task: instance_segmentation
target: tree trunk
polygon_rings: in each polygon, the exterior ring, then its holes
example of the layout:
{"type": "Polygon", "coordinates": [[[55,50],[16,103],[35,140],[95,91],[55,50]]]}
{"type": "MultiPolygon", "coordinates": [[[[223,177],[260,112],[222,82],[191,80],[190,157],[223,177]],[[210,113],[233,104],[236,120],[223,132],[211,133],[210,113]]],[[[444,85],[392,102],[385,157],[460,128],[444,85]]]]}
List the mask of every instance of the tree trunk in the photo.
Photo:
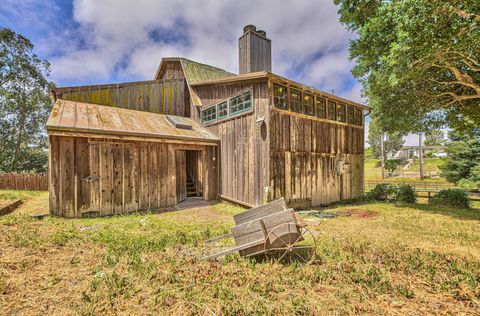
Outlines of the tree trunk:
{"type": "Polygon", "coordinates": [[[420,170],[420,179],[423,179],[424,177],[424,169],[423,152],[422,135],[422,133],[420,133],[419,136],[419,152],[420,170]]]}
{"type": "Polygon", "coordinates": [[[384,143],[384,134],[382,131],[381,140],[381,164],[382,180],[385,179],[385,160],[384,143]]]}

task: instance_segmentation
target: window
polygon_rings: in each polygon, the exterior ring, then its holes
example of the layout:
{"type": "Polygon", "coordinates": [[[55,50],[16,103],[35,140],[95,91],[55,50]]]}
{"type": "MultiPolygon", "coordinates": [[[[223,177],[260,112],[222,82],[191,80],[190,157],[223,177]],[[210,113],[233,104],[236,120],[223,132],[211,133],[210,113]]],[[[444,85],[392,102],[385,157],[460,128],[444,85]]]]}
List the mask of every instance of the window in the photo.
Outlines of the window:
{"type": "Polygon", "coordinates": [[[219,119],[226,117],[228,114],[228,103],[229,102],[225,101],[217,105],[218,120],[219,119]]]}
{"type": "Polygon", "coordinates": [[[346,122],[346,106],[343,104],[338,104],[337,119],[340,122],[346,122]]]}
{"type": "Polygon", "coordinates": [[[314,99],[313,95],[307,94],[305,93],[303,96],[303,113],[309,115],[314,115],[314,99]]]}
{"type": "Polygon", "coordinates": [[[336,170],[336,161],[335,156],[330,156],[329,163],[329,168],[331,172],[335,172],[336,170]]]}
{"type": "Polygon", "coordinates": [[[355,109],[354,122],[355,125],[362,126],[363,124],[363,111],[360,109],[355,109]]]}
{"type": "Polygon", "coordinates": [[[213,106],[209,108],[202,111],[202,122],[205,123],[210,122],[216,119],[217,117],[217,107],[215,106],[213,106]]]}
{"type": "Polygon", "coordinates": [[[230,99],[230,115],[233,115],[241,113],[250,110],[252,107],[251,95],[250,91],[245,93],[241,95],[230,99]]]}
{"type": "Polygon", "coordinates": [[[315,99],[316,115],[317,117],[322,118],[326,118],[326,100],[320,97],[316,97],[315,99]]]}
{"type": "Polygon", "coordinates": [[[278,84],[274,84],[274,103],[275,107],[280,109],[287,110],[288,110],[288,91],[286,87],[278,84]]]}
{"type": "Polygon", "coordinates": [[[351,106],[347,106],[347,123],[352,124],[354,124],[354,108],[351,106]]]}
{"type": "Polygon", "coordinates": [[[301,95],[300,91],[292,89],[290,91],[290,110],[298,113],[302,113],[301,96],[301,95]]]}
{"type": "Polygon", "coordinates": [[[337,106],[335,102],[331,101],[329,101],[328,104],[328,119],[331,120],[336,120],[336,114],[337,106]]]}

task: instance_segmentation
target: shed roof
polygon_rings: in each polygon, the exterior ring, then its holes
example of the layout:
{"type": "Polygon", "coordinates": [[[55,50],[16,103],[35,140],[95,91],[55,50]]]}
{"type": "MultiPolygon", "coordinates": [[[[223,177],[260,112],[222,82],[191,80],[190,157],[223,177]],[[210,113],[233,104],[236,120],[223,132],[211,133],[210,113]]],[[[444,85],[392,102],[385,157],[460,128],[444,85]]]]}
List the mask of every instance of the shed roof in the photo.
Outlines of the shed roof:
{"type": "Polygon", "coordinates": [[[50,116],[47,122],[47,130],[50,132],[70,132],[83,133],[95,135],[101,135],[105,137],[112,136],[132,136],[146,138],[145,140],[152,139],[164,139],[188,141],[215,142],[220,141],[216,136],[201,126],[201,124],[189,118],[182,117],[181,120],[191,126],[191,129],[178,128],[171,124],[167,118],[167,115],[101,105],[64,100],[58,99],[55,103],[50,116]]]}

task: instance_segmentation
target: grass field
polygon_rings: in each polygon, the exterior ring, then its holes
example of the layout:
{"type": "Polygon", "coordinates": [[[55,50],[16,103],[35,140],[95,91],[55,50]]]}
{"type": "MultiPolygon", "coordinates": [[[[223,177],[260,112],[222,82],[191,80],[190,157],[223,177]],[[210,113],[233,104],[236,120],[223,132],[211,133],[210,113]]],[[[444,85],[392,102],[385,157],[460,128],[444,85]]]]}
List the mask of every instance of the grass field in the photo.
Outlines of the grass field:
{"type": "MultiPolygon", "coordinates": [[[[405,165],[399,165],[397,168],[396,173],[404,176],[390,177],[387,179],[390,181],[402,181],[405,179],[415,179],[415,181],[440,182],[446,182],[446,179],[438,176],[432,177],[426,177],[422,180],[419,179],[419,161],[415,159],[415,162],[407,169],[403,169],[405,165]],[[418,173],[417,175],[414,173],[418,173]]],[[[379,159],[367,158],[365,161],[365,176],[366,180],[381,180],[381,167],[379,159]]],[[[424,163],[424,171],[426,175],[433,173],[438,175],[440,172],[439,166],[443,163],[441,158],[425,158],[424,163]]],[[[386,176],[388,171],[385,171],[386,176]]]]}
{"type": "MultiPolygon", "coordinates": [[[[137,315],[146,314],[199,314],[203,315],[290,314],[310,315],[315,314],[438,314],[442,315],[479,314],[480,307],[480,210],[453,209],[423,205],[356,204],[333,207],[328,211],[352,210],[352,216],[329,219],[306,218],[317,237],[317,262],[309,266],[280,264],[273,261],[257,261],[232,255],[218,261],[202,261],[198,258],[215,249],[207,249],[203,241],[210,237],[226,233],[233,224],[232,215],[243,209],[222,202],[209,207],[165,213],[118,216],[109,218],[70,220],[48,217],[42,220],[32,219],[29,215],[47,212],[47,194],[25,192],[23,206],[12,214],[0,218],[0,315],[31,314],[65,315],[74,314],[86,315],[109,314],[137,315]]],[[[0,198],[8,199],[19,195],[13,191],[0,191],[0,198]]]]}

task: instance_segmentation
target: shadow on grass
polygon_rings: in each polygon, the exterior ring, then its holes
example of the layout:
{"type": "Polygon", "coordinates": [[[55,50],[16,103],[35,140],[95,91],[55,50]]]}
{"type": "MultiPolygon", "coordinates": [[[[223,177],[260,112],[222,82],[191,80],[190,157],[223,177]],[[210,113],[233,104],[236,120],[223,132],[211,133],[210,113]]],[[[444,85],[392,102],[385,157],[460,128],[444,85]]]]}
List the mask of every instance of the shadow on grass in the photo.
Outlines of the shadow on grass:
{"type": "Polygon", "coordinates": [[[466,220],[473,220],[480,221],[480,209],[474,208],[467,209],[463,208],[459,208],[442,206],[438,205],[420,204],[397,204],[396,206],[400,208],[411,208],[430,213],[438,214],[443,215],[450,216],[457,219],[466,220]]]}

